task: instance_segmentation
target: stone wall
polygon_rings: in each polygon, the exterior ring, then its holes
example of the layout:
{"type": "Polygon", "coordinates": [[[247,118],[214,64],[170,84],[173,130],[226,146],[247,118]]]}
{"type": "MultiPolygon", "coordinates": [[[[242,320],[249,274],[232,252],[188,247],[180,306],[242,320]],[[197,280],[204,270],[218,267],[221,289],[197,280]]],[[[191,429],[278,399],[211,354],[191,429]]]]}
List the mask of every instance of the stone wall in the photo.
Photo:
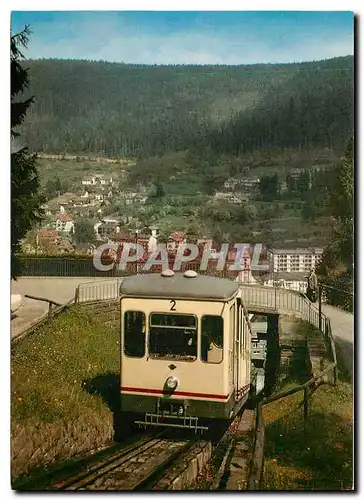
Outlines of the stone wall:
{"type": "Polygon", "coordinates": [[[11,474],[13,479],[24,476],[37,467],[45,467],[54,465],[60,460],[66,460],[83,453],[87,453],[91,450],[96,450],[112,441],[114,435],[112,414],[105,412],[105,418],[102,422],[99,418],[79,420],[72,422],[45,422],[35,425],[28,423],[12,423],[11,434],[11,474]]]}

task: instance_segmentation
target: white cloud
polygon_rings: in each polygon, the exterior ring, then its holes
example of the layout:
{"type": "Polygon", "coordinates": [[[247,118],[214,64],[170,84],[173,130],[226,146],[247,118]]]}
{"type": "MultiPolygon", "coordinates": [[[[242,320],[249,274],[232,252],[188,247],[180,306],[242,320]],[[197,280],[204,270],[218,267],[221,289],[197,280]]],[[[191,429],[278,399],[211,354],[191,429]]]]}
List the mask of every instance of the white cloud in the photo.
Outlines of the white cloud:
{"type": "MultiPolygon", "coordinates": [[[[316,39],[311,38],[304,42],[273,46],[255,36],[235,36],[197,32],[180,32],[168,35],[138,33],[133,27],[115,22],[106,17],[96,22],[84,22],[69,26],[65,25],[61,29],[57,24],[57,30],[63,37],[53,42],[42,43],[41,33],[35,34],[29,45],[29,49],[27,54],[29,58],[77,58],[97,60],[103,59],[112,62],[121,62],[151,64],[246,64],[274,62],[285,62],[315,60],[350,54],[353,54],[353,37],[348,36],[334,40],[323,35],[316,39]]],[[[49,26],[47,37],[49,41],[49,26]]]]}

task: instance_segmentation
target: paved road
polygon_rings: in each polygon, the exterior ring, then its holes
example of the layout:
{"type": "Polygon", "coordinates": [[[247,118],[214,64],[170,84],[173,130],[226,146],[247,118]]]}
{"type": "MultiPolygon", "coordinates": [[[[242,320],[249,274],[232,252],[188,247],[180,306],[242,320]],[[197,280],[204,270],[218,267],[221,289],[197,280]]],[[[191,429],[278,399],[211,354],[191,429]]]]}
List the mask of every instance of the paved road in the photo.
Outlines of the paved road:
{"type": "Polygon", "coordinates": [[[323,313],[330,318],[332,332],[336,347],[339,371],[344,377],[345,375],[350,381],[352,378],[354,363],[354,315],[331,306],[325,305],[323,307],[323,313]]]}
{"type": "Polygon", "coordinates": [[[45,315],[48,311],[48,303],[26,298],[23,295],[31,295],[56,301],[58,303],[62,304],[66,303],[74,297],[76,288],[80,283],[102,281],[105,279],[101,278],[56,278],[41,277],[37,278],[21,278],[16,282],[12,281],[11,290],[11,294],[20,294],[23,298],[23,306],[15,312],[16,316],[11,322],[11,333],[12,337],[16,336],[45,315]]]}

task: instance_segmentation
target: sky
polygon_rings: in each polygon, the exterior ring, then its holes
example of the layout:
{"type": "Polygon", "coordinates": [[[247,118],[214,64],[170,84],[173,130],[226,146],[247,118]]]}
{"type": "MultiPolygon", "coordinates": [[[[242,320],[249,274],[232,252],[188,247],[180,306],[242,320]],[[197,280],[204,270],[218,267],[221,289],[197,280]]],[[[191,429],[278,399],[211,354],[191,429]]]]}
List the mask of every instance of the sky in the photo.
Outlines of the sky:
{"type": "Polygon", "coordinates": [[[159,12],[135,11],[128,12],[112,11],[58,11],[13,11],[11,17],[12,33],[16,33],[28,24],[33,32],[26,53],[26,58],[65,58],[148,64],[231,64],[282,63],[319,60],[339,56],[352,55],[354,50],[354,14],[349,11],[257,11],[214,12],[202,11],[159,12]]]}

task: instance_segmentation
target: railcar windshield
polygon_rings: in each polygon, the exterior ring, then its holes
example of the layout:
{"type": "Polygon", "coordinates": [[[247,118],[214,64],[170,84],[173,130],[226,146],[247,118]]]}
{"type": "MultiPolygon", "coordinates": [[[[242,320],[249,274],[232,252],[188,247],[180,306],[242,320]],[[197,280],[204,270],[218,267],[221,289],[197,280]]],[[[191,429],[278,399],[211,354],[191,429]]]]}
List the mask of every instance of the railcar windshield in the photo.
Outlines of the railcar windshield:
{"type": "Polygon", "coordinates": [[[194,361],[197,357],[197,321],[196,317],[192,315],[176,314],[152,313],[150,316],[149,341],[149,354],[152,358],[187,361],[194,361]]]}

